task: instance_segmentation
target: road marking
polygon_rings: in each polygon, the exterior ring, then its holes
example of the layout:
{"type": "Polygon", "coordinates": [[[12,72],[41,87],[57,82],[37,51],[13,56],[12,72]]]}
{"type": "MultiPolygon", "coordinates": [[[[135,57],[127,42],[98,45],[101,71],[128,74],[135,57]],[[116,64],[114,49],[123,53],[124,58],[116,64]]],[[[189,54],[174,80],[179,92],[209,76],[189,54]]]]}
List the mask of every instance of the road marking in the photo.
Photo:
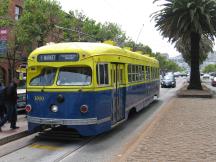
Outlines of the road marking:
{"type": "Polygon", "coordinates": [[[53,151],[62,149],[62,147],[54,146],[50,146],[38,144],[33,144],[29,146],[29,147],[33,148],[46,150],[53,151]]]}

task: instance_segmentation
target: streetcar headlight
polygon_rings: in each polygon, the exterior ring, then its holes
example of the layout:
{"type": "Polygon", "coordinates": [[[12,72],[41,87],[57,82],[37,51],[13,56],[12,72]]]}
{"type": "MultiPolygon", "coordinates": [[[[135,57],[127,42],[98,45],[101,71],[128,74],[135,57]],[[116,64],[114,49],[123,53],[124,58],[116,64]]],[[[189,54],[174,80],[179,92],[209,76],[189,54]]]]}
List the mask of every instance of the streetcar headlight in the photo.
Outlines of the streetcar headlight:
{"type": "Polygon", "coordinates": [[[51,108],[52,113],[53,112],[57,112],[58,110],[58,106],[56,105],[52,105],[51,108]]]}

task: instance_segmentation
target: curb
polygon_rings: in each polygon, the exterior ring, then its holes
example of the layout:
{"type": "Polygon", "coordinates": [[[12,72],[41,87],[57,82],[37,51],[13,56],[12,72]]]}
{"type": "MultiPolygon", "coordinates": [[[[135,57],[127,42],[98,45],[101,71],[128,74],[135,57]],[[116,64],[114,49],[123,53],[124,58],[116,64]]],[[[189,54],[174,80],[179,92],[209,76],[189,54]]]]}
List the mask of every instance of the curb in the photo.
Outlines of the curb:
{"type": "Polygon", "coordinates": [[[14,141],[23,137],[25,137],[31,134],[26,130],[27,131],[23,131],[16,134],[14,134],[10,136],[5,137],[1,139],[0,140],[0,146],[1,146],[10,142],[14,141]]]}
{"type": "Polygon", "coordinates": [[[204,90],[188,90],[187,87],[189,85],[185,84],[181,89],[177,91],[177,97],[184,98],[212,98],[214,94],[213,94],[212,90],[211,90],[204,85],[202,85],[203,89],[204,90]]]}
{"type": "Polygon", "coordinates": [[[0,158],[7,155],[11,153],[27,146],[30,145],[35,142],[35,134],[32,134],[30,135],[25,138],[21,138],[11,143],[6,143],[5,145],[1,145],[0,148],[1,152],[0,150],[0,158]]]}

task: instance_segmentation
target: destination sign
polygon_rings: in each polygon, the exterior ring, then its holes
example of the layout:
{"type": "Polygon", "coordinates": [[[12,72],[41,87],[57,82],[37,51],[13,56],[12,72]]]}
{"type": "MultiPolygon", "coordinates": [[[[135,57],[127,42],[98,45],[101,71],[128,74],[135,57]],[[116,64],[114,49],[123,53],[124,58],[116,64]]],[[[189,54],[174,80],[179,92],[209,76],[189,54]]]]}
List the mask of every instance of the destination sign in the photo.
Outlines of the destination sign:
{"type": "Polygon", "coordinates": [[[38,55],[37,59],[39,63],[40,62],[58,62],[73,61],[78,61],[79,59],[79,55],[76,53],[72,53],[68,54],[42,54],[38,55]]]}

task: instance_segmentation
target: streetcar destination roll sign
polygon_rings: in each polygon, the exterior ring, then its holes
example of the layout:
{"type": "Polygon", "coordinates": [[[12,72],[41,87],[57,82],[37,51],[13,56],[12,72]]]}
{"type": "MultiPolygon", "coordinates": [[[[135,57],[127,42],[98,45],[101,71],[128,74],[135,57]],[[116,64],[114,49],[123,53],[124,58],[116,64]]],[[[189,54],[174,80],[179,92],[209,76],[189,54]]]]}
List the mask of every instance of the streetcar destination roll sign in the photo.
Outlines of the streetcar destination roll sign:
{"type": "Polygon", "coordinates": [[[42,54],[38,55],[37,59],[39,63],[40,62],[58,62],[73,61],[78,61],[79,59],[79,55],[76,53],[72,53],[68,54],[42,54]]]}

